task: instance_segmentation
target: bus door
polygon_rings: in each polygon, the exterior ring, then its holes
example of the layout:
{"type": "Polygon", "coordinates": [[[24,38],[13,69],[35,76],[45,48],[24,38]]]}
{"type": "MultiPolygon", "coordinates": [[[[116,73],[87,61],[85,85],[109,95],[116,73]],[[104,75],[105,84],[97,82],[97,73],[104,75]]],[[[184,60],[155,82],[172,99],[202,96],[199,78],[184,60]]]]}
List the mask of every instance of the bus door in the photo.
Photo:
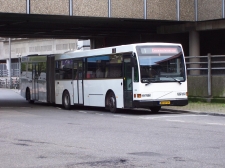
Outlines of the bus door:
{"type": "Polygon", "coordinates": [[[79,61],[74,61],[74,78],[75,76],[74,83],[74,104],[83,104],[83,61],[81,60],[77,60],[79,61]]]}
{"type": "Polygon", "coordinates": [[[132,73],[134,73],[132,69],[133,69],[132,66],[131,59],[131,55],[124,55],[123,60],[124,60],[123,63],[123,89],[124,95],[123,93],[124,97],[124,108],[132,108],[133,94],[133,82],[132,77],[133,77],[132,73]]]}
{"type": "Polygon", "coordinates": [[[32,70],[32,98],[33,100],[37,100],[39,99],[39,95],[38,82],[39,75],[38,72],[38,63],[33,63],[32,70]]]}

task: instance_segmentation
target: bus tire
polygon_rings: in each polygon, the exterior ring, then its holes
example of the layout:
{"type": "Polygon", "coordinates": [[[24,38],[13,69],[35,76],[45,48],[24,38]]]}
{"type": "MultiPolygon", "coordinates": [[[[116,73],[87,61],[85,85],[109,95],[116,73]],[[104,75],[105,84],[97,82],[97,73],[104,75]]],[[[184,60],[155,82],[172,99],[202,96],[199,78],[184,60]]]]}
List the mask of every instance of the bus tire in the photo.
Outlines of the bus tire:
{"type": "Polygon", "coordinates": [[[64,109],[69,110],[71,107],[70,96],[68,91],[66,91],[68,90],[64,91],[62,98],[62,104],[64,108],[64,109]]]}
{"type": "Polygon", "coordinates": [[[30,89],[28,87],[26,90],[26,99],[29,103],[33,104],[34,102],[34,100],[31,100],[30,89]]]}
{"type": "Polygon", "coordinates": [[[161,106],[153,106],[155,107],[150,107],[151,112],[156,113],[158,113],[161,108],[161,106]]]}
{"type": "Polygon", "coordinates": [[[110,112],[115,113],[116,113],[117,109],[116,97],[115,96],[113,92],[110,92],[107,96],[106,100],[107,98],[106,102],[107,104],[106,103],[107,110],[108,108],[110,112]]]}

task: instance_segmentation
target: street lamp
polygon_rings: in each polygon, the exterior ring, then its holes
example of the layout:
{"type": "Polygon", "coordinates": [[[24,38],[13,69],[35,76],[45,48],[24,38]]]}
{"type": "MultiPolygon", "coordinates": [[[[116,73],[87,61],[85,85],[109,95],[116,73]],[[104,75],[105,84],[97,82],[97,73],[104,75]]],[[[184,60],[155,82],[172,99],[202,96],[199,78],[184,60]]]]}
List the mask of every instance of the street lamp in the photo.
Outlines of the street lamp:
{"type": "Polygon", "coordinates": [[[8,74],[9,78],[9,87],[11,90],[12,85],[11,74],[11,38],[9,38],[9,76],[8,74]]]}

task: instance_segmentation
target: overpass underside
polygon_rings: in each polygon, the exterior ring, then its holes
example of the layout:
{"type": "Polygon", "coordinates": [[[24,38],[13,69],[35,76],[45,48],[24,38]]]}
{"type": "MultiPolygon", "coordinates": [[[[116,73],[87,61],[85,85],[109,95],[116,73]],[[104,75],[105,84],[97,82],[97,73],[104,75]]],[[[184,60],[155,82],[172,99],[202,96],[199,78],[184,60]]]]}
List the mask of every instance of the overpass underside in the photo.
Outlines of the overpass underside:
{"type": "Polygon", "coordinates": [[[6,0],[0,0],[0,37],[31,38],[41,38],[78,39],[91,39],[93,48],[138,42],[152,41],[175,42],[182,43],[187,53],[189,53],[189,38],[195,38],[188,33],[195,31],[200,32],[200,38],[196,40],[201,42],[201,36],[206,40],[205,36],[212,34],[203,32],[207,31],[223,30],[225,28],[224,13],[224,0],[135,0],[6,0]]]}
{"type": "MultiPolygon", "coordinates": [[[[5,37],[9,36],[14,37],[53,38],[51,37],[60,38],[89,38],[114,36],[119,36],[147,34],[156,34],[159,26],[179,24],[184,22],[178,22],[176,0],[172,1],[166,1],[160,4],[163,6],[159,9],[157,1],[143,0],[63,0],[51,0],[53,1],[45,0],[1,0],[0,11],[0,35],[5,37]],[[172,8],[168,9],[169,5],[170,6],[172,8]],[[162,8],[168,8],[165,10],[162,8]]],[[[185,15],[181,15],[184,21],[190,21],[195,18],[189,18],[185,15]]]]}

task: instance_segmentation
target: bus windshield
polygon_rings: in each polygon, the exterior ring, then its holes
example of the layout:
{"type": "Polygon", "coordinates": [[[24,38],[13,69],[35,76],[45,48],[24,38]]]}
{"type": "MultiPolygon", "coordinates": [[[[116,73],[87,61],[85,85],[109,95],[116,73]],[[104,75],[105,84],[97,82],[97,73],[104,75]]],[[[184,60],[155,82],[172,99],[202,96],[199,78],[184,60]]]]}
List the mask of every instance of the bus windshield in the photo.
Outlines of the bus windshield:
{"type": "Polygon", "coordinates": [[[141,78],[141,82],[144,83],[165,82],[179,82],[179,83],[185,80],[185,73],[184,56],[182,52],[182,49],[178,46],[137,46],[137,52],[139,60],[141,78]]]}

